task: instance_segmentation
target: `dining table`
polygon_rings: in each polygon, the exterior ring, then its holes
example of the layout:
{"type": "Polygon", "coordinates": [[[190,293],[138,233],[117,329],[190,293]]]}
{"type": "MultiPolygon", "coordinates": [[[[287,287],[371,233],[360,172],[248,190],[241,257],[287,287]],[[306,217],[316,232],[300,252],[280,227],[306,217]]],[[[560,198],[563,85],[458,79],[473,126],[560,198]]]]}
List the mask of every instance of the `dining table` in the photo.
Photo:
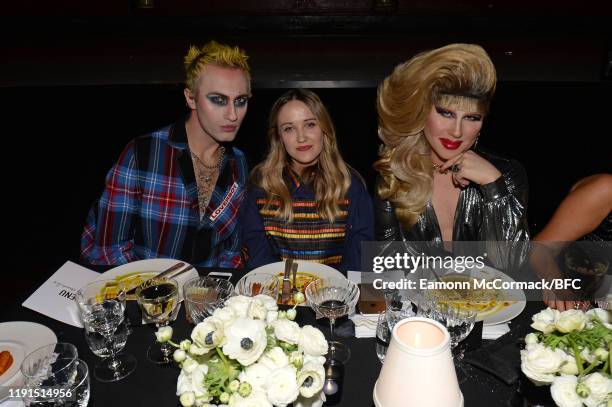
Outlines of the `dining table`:
{"type": "MultiPolygon", "coordinates": [[[[97,381],[92,375],[89,406],[181,406],[175,390],[180,369],[176,363],[157,365],[147,360],[146,349],[155,340],[153,324],[142,324],[140,312],[136,301],[127,301],[126,316],[130,321],[131,331],[123,352],[132,354],[137,360],[136,370],[127,377],[119,381],[107,383],[97,381]]],[[[324,405],[373,407],[373,389],[382,366],[375,351],[376,338],[358,338],[348,336],[339,338],[351,350],[351,357],[345,365],[341,382],[341,394],[324,405]]],[[[470,366],[466,379],[459,384],[467,407],[478,407],[547,405],[529,403],[528,396],[520,387],[521,380],[511,385],[506,384],[489,373],[470,366]]],[[[91,370],[101,360],[92,353],[85,340],[83,329],[72,326],[40,314],[21,305],[46,279],[41,277],[41,281],[24,291],[18,301],[0,310],[0,321],[31,321],[47,326],[55,333],[59,342],[68,342],[77,346],[79,357],[87,363],[91,370]]],[[[325,319],[316,320],[314,310],[302,305],[298,310],[296,321],[301,325],[312,324],[329,337],[329,322],[325,319]]],[[[526,330],[531,322],[531,316],[543,308],[543,303],[528,302],[523,312],[511,321],[511,330],[526,330]]],[[[189,338],[194,325],[187,322],[182,306],[177,317],[170,325],[173,329],[173,341],[189,338]]],[[[199,275],[203,276],[213,271],[232,272],[231,281],[235,284],[249,270],[241,269],[231,270],[212,268],[197,268],[199,275]]],[[[480,339],[481,330],[474,330],[466,340],[471,348],[483,346],[488,342],[480,339]]],[[[338,332],[351,331],[341,329],[343,324],[353,324],[348,318],[339,321],[338,332]]],[[[93,270],[103,272],[111,267],[83,265],[93,270]]],[[[515,357],[518,361],[521,344],[517,343],[515,357]]],[[[46,276],[50,276],[55,270],[49,269],[46,276]]]]}

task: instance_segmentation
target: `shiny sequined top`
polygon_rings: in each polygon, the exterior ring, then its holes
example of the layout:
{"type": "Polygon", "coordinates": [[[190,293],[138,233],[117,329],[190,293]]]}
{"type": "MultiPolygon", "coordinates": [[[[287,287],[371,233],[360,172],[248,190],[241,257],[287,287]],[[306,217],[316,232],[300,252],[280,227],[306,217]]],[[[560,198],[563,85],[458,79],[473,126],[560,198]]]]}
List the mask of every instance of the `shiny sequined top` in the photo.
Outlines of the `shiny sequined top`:
{"type": "MultiPolygon", "coordinates": [[[[501,157],[492,153],[480,150],[476,153],[491,162],[503,175],[491,184],[479,185],[471,183],[465,188],[461,190],[456,209],[453,230],[453,241],[499,241],[520,242],[529,240],[527,219],[528,183],[524,169],[517,161],[501,157]]],[[[424,211],[415,224],[408,228],[400,224],[395,214],[395,210],[389,201],[375,199],[375,240],[428,241],[438,245],[442,244],[442,235],[432,203],[428,202],[424,211]]],[[[490,253],[490,261],[498,267],[507,268],[509,259],[505,253],[490,253]]],[[[503,251],[502,247],[497,251],[503,251]]]]}

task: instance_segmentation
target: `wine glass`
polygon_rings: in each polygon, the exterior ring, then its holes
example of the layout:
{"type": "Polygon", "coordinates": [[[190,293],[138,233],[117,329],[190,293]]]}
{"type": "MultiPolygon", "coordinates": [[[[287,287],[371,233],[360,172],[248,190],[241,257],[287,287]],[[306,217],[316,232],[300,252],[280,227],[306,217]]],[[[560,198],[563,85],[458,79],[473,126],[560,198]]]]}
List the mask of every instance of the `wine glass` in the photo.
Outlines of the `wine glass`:
{"type": "MultiPolygon", "coordinates": [[[[146,281],[136,289],[136,295],[138,303],[145,317],[154,323],[158,329],[169,324],[169,320],[174,313],[178,303],[178,284],[174,279],[160,278],[153,278],[146,281]]],[[[171,355],[172,349],[170,345],[166,343],[159,343],[157,341],[150,345],[147,351],[147,356],[150,361],[157,364],[166,364],[172,361],[171,355]]]]}
{"type": "Polygon", "coordinates": [[[341,277],[326,277],[315,280],[306,287],[305,294],[306,299],[311,308],[318,314],[328,318],[330,323],[330,336],[328,357],[328,361],[332,364],[344,364],[350,359],[350,350],[343,344],[334,340],[334,328],[336,319],[348,314],[355,306],[358,300],[360,292],[357,284],[341,277]]]}
{"type": "Polygon", "coordinates": [[[76,292],[76,300],[85,329],[100,335],[105,340],[108,351],[108,358],[100,362],[94,369],[94,377],[100,381],[105,382],[117,381],[131,374],[135,369],[137,362],[133,355],[123,353],[118,355],[114,336],[118,328],[124,320],[126,293],[125,285],[115,280],[101,280],[90,283],[76,292]]]}

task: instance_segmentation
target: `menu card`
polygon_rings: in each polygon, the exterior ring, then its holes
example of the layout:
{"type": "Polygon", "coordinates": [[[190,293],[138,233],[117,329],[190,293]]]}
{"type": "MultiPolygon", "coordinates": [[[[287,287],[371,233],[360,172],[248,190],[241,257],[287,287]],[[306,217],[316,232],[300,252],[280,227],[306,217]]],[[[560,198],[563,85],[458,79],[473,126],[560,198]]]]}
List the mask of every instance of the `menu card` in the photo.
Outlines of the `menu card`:
{"type": "Polygon", "coordinates": [[[76,292],[82,287],[93,281],[100,279],[100,274],[70,261],[68,261],[60,268],[27,299],[22,305],[27,308],[31,309],[49,317],[80,328],[83,327],[79,314],[78,307],[75,301],[76,292]]]}

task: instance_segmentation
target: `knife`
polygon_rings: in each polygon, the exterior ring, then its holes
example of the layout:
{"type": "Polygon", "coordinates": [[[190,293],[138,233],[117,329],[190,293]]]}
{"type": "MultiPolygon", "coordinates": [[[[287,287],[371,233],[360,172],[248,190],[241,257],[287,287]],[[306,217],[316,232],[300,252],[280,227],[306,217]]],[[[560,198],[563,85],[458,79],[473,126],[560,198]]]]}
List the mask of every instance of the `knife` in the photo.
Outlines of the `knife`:
{"type": "Polygon", "coordinates": [[[283,278],[282,289],[282,293],[281,300],[283,304],[286,303],[289,298],[291,292],[291,288],[290,273],[292,268],[293,260],[294,259],[288,258],[285,263],[285,269],[283,278]]]}

